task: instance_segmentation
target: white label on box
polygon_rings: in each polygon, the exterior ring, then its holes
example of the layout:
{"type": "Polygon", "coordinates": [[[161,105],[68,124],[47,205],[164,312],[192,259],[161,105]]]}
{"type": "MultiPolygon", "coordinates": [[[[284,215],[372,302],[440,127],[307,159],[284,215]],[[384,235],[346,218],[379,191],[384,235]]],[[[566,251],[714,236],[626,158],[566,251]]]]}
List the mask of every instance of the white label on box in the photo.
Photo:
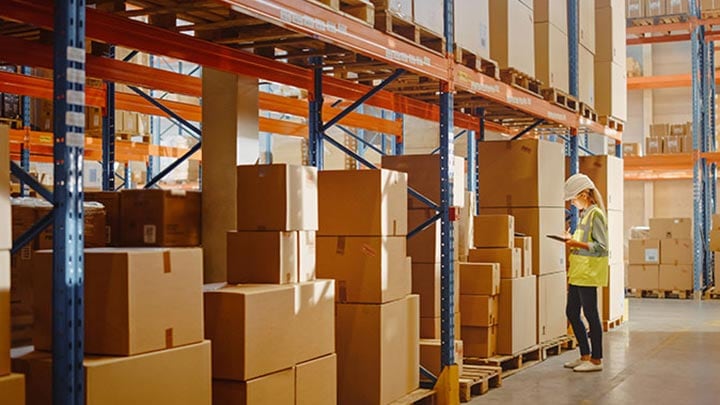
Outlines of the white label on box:
{"type": "Polygon", "coordinates": [[[659,261],[659,249],[651,248],[653,249],[645,249],[645,262],[652,263],[658,263],[659,261]]]}
{"type": "Polygon", "coordinates": [[[154,225],[144,225],[143,230],[143,237],[144,243],[149,244],[155,244],[156,242],[156,226],[154,225]]]}

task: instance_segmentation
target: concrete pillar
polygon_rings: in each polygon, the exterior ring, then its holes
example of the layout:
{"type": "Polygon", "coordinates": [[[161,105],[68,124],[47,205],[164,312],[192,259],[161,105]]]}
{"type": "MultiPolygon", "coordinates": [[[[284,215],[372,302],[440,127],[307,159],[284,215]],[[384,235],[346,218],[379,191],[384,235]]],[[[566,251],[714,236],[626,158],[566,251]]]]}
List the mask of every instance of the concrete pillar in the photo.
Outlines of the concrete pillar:
{"type": "Polygon", "coordinates": [[[226,281],[226,232],[236,228],[236,166],[240,164],[255,164],[259,157],[258,80],[216,70],[203,68],[202,127],[203,137],[202,154],[203,158],[202,169],[203,194],[202,203],[202,239],[204,251],[204,274],[206,282],[226,281]]]}

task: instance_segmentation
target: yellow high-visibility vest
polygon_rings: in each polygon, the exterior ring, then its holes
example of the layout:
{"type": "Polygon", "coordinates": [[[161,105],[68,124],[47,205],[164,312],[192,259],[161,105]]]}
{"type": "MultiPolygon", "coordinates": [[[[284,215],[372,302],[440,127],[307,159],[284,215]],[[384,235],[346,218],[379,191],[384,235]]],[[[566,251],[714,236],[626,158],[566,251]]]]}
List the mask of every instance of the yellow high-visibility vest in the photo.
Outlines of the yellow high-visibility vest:
{"type": "MultiPolygon", "coordinates": [[[[585,249],[573,248],[570,254],[569,263],[569,284],[579,286],[602,287],[607,286],[608,282],[609,268],[609,263],[607,249],[603,252],[599,253],[593,252],[585,249]]],[[[599,215],[603,222],[607,227],[607,220],[605,215],[599,207],[594,206],[585,212],[576,230],[573,235],[573,239],[587,244],[591,241],[594,216],[599,215]]]]}

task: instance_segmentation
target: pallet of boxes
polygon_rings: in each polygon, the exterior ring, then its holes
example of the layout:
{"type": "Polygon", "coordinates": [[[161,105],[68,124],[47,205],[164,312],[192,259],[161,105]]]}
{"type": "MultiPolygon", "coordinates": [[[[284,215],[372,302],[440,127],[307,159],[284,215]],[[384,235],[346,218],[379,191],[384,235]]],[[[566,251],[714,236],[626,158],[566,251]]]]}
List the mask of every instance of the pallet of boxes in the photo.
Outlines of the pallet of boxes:
{"type": "Polygon", "coordinates": [[[693,259],[692,222],[690,218],[650,218],[649,223],[650,227],[648,237],[643,239],[629,239],[628,296],[639,298],[643,297],[666,298],[691,298],[693,289],[693,259]]]}
{"type": "Polygon", "coordinates": [[[336,404],[336,390],[335,319],[334,315],[335,285],[333,280],[316,279],[316,232],[318,228],[318,176],[315,168],[287,165],[237,166],[237,216],[236,229],[227,233],[227,284],[207,285],[204,292],[205,337],[212,342],[212,388],[214,404],[336,404]]]}
{"type": "Polygon", "coordinates": [[[692,133],[692,122],[670,124],[666,123],[652,124],[649,127],[649,136],[646,140],[645,155],[669,154],[688,153],[693,152],[692,133]]]}

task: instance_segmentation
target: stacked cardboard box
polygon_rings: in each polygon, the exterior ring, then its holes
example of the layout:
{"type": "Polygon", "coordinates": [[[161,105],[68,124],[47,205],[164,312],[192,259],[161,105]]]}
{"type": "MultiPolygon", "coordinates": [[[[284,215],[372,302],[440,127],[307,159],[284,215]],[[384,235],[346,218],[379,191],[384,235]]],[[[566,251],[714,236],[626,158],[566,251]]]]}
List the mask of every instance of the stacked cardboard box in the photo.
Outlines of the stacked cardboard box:
{"type": "Polygon", "coordinates": [[[649,237],[645,239],[630,239],[629,246],[628,287],[639,290],[684,291],[693,290],[692,222],[690,218],[651,218],[649,237]]]}
{"type": "Polygon", "coordinates": [[[693,151],[692,142],[692,123],[688,122],[684,123],[670,124],[665,123],[657,124],[650,124],[649,131],[650,136],[646,140],[647,155],[656,154],[689,153],[693,151]]]}
{"type": "Polygon", "coordinates": [[[317,272],[319,276],[336,279],[336,334],[338,366],[338,404],[388,404],[415,390],[419,384],[419,323],[420,301],[417,295],[410,295],[412,267],[406,250],[407,218],[407,174],[383,169],[379,170],[323,171],[319,173],[319,231],[317,241],[317,272]]]}
{"type": "Polygon", "coordinates": [[[531,77],[535,77],[534,30],[533,2],[525,0],[494,0],[489,2],[489,15],[494,16],[490,20],[490,57],[497,62],[501,68],[513,68],[531,77]]]}
{"type": "Polygon", "coordinates": [[[596,38],[595,73],[595,108],[600,116],[609,116],[622,121],[626,120],[627,112],[626,35],[626,27],[625,6],[621,0],[596,0],[595,19],[596,38]]]}
{"type": "Polygon", "coordinates": [[[11,336],[11,301],[12,297],[11,272],[11,257],[10,250],[12,246],[12,227],[7,225],[11,223],[11,209],[9,188],[10,182],[10,177],[8,168],[10,164],[9,135],[9,127],[0,124],[0,167],[6,168],[0,171],[0,223],[4,224],[0,229],[0,403],[11,405],[25,405],[24,376],[11,373],[10,358],[11,336]]]}
{"type": "Polygon", "coordinates": [[[623,143],[622,145],[623,149],[622,150],[623,156],[642,156],[642,144],[640,143],[623,143]]]}
{"type": "Polygon", "coordinates": [[[626,14],[628,19],[637,18],[641,18],[645,16],[645,0],[626,0],[626,14]]]}
{"type": "Polygon", "coordinates": [[[443,37],[444,25],[444,13],[439,11],[443,10],[443,0],[413,0],[413,21],[419,26],[433,33],[439,38],[443,37]]]}
{"type": "Polygon", "coordinates": [[[334,313],[335,285],[333,280],[316,280],[315,275],[315,235],[318,228],[318,206],[317,171],[310,167],[283,165],[255,165],[237,167],[237,229],[227,233],[227,285],[207,285],[205,293],[205,337],[212,341],[213,403],[218,404],[334,404],[336,396],[336,370],[334,313]]]}
{"type": "Polygon", "coordinates": [[[662,16],[667,15],[667,8],[666,6],[667,0],[645,0],[645,16],[650,17],[662,16]]]}
{"type": "Polygon", "coordinates": [[[464,339],[464,351],[468,356],[484,358],[490,357],[497,353],[497,328],[499,314],[500,274],[501,265],[497,263],[461,263],[459,267],[462,280],[460,284],[460,310],[467,313],[467,318],[462,317],[462,332],[464,339]]]}
{"type": "Polygon", "coordinates": [[[578,97],[581,102],[592,108],[596,105],[595,83],[596,79],[595,64],[596,43],[595,0],[579,0],[579,26],[578,71],[579,78],[578,83],[578,97]]]}
{"type": "MultiPolygon", "coordinates": [[[[455,0],[454,4],[455,26],[455,36],[458,46],[476,54],[478,56],[490,60],[489,14],[489,0],[455,0]]],[[[432,11],[436,14],[440,14],[437,8],[432,11]]],[[[416,1],[417,4],[422,1],[416,1]]]]}
{"type": "Polygon", "coordinates": [[[716,0],[701,0],[700,3],[701,9],[703,13],[704,17],[706,12],[714,12],[720,9],[720,1],[716,0]]]}
{"type": "Polygon", "coordinates": [[[547,0],[536,0],[534,4],[535,65],[536,77],[543,82],[544,86],[558,89],[565,92],[569,92],[569,72],[567,28],[567,2],[547,0]]]}
{"type": "Polygon", "coordinates": [[[200,245],[200,229],[201,193],[196,191],[147,189],[145,190],[123,190],[120,195],[120,234],[122,246],[135,247],[187,247],[200,245]]]}

